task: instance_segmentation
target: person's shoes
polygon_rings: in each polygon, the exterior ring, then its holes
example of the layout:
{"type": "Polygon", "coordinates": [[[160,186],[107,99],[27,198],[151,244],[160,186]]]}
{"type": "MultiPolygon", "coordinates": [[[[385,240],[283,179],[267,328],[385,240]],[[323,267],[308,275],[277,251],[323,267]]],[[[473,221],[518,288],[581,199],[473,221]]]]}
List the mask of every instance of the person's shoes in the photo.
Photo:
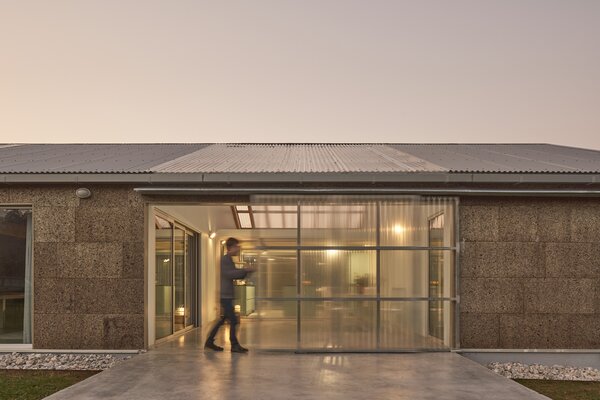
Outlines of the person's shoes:
{"type": "Polygon", "coordinates": [[[222,351],[225,349],[222,347],[217,345],[213,342],[206,342],[204,346],[205,349],[211,349],[215,351],[222,351]]]}
{"type": "Polygon", "coordinates": [[[236,345],[232,345],[231,350],[231,352],[240,353],[245,353],[249,350],[243,347],[239,344],[234,344],[236,345]]]}

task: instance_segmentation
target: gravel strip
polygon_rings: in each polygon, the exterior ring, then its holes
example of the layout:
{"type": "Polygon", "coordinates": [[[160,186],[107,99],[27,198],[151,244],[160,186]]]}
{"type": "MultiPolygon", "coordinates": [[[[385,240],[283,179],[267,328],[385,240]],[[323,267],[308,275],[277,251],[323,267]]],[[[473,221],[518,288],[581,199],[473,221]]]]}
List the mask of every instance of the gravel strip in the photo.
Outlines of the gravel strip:
{"type": "Polygon", "coordinates": [[[585,381],[600,381],[600,370],[593,368],[574,367],[559,365],[548,366],[539,364],[505,363],[496,363],[488,363],[487,367],[498,374],[511,379],[531,379],[554,380],[585,381]]]}
{"type": "Polygon", "coordinates": [[[109,354],[75,354],[71,353],[67,354],[63,353],[24,353],[14,352],[12,353],[0,353],[0,369],[62,370],[104,370],[110,368],[121,361],[131,358],[131,355],[109,354]]]}

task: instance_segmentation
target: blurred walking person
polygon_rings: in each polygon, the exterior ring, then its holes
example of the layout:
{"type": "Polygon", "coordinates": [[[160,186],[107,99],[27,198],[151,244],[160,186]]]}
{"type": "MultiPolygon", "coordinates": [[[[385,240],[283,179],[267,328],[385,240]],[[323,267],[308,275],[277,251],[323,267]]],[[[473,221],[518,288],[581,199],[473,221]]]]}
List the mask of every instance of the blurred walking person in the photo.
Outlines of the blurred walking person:
{"type": "Polygon", "coordinates": [[[233,304],[234,294],[234,287],[233,280],[245,278],[248,273],[255,272],[255,268],[244,268],[242,269],[236,268],[232,257],[238,256],[240,252],[240,242],[237,238],[229,237],[225,244],[227,250],[227,254],[223,255],[220,262],[220,301],[222,309],[222,316],[212,329],[204,345],[205,349],[211,349],[217,351],[223,351],[223,347],[219,346],[214,343],[215,337],[222,325],[228,320],[230,325],[229,339],[231,344],[231,352],[244,353],[249,350],[240,345],[236,335],[237,317],[235,313],[233,304]]]}

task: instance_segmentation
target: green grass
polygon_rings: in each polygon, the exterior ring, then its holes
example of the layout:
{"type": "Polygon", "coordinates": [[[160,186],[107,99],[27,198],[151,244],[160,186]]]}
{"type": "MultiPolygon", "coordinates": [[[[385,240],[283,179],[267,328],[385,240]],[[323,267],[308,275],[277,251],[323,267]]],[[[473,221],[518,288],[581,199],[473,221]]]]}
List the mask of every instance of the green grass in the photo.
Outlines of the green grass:
{"type": "Polygon", "coordinates": [[[515,379],[515,381],[554,400],[600,400],[600,382],[576,381],[561,381],[545,380],[523,379],[515,379]]]}
{"type": "Polygon", "coordinates": [[[95,374],[100,371],[68,371],[46,370],[0,370],[0,399],[5,400],[38,400],[87,378],[95,374]]]}

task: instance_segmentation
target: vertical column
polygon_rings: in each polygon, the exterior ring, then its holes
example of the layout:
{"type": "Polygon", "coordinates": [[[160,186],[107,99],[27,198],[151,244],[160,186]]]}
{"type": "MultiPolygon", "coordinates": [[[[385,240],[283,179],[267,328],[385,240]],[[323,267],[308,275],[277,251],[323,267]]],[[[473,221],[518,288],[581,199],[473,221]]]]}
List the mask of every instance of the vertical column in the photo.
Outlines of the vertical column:
{"type": "Polygon", "coordinates": [[[381,319],[380,280],[380,213],[380,201],[376,201],[376,349],[380,351],[381,333],[380,335],[381,319]]]}
{"type": "Polygon", "coordinates": [[[460,267],[459,263],[461,247],[460,246],[460,239],[459,234],[460,230],[459,207],[459,198],[453,198],[453,207],[454,237],[453,241],[455,258],[454,263],[454,267],[455,281],[454,290],[451,294],[451,296],[456,298],[456,300],[450,302],[453,304],[454,322],[454,337],[450,344],[449,344],[451,348],[460,348],[460,328],[459,324],[460,318],[460,292],[459,288],[460,284],[460,267]]]}
{"type": "Polygon", "coordinates": [[[301,217],[300,202],[298,199],[297,204],[297,226],[296,249],[296,294],[297,322],[296,327],[297,325],[296,351],[300,350],[301,344],[301,303],[300,299],[301,293],[301,256],[300,252],[301,238],[301,217]]]}

